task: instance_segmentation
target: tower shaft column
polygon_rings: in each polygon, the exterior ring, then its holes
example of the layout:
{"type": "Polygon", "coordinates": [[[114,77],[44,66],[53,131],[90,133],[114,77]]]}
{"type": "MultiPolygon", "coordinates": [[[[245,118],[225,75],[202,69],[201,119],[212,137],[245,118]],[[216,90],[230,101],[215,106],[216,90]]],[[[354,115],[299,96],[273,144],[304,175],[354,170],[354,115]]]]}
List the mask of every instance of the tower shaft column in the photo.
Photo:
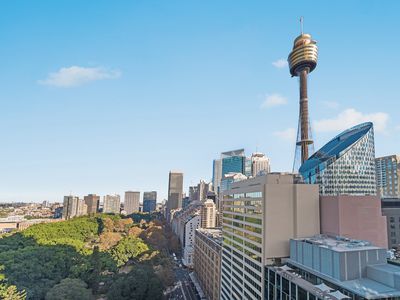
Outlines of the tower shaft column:
{"type": "Polygon", "coordinates": [[[301,140],[299,141],[301,146],[301,163],[303,164],[309,157],[309,151],[308,146],[311,142],[309,139],[309,115],[308,106],[307,83],[307,77],[309,70],[308,68],[303,68],[298,74],[300,81],[300,123],[301,127],[300,130],[300,134],[301,140]]]}

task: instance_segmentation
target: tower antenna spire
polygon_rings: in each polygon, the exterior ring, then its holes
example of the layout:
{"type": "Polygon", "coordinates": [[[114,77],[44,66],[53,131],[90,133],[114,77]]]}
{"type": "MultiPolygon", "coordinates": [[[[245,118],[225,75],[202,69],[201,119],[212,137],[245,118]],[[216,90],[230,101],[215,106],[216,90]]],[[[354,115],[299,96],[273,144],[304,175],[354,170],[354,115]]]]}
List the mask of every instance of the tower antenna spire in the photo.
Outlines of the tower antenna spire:
{"type": "Polygon", "coordinates": [[[303,25],[304,19],[302,15],[300,18],[300,25],[301,31],[301,35],[303,35],[303,25]]]}

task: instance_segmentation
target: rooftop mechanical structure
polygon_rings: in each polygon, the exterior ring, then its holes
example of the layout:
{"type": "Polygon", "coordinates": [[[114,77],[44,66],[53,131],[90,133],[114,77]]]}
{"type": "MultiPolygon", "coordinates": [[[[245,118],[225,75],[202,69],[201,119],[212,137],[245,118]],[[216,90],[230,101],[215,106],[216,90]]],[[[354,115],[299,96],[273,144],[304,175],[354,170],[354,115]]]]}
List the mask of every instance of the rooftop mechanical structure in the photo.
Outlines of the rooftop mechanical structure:
{"type": "MultiPolygon", "coordinates": [[[[308,74],[316,68],[318,55],[318,48],[315,41],[312,39],[310,34],[304,34],[302,29],[300,35],[295,39],[293,48],[288,58],[290,73],[293,77],[299,77],[300,89],[300,101],[299,120],[295,158],[293,168],[295,172],[300,163],[298,156],[300,155],[302,165],[306,161],[313,150],[313,141],[311,137],[311,131],[309,119],[307,84],[307,80],[308,74]]],[[[302,17],[300,20],[302,27],[302,17]]]]}

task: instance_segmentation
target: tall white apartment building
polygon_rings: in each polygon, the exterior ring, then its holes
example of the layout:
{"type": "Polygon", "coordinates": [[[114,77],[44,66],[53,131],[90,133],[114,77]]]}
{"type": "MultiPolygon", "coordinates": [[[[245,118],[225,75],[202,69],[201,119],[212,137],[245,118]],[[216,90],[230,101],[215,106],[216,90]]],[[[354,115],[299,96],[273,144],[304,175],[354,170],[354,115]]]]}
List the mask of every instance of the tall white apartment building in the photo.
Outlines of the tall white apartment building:
{"type": "Polygon", "coordinates": [[[103,212],[106,213],[110,213],[119,214],[120,212],[120,195],[106,195],[105,197],[104,195],[103,206],[103,212]]]}
{"type": "Polygon", "coordinates": [[[216,227],[216,206],[213,200],[209,199],[204,202],[203,203],[200,209],[201,223],[201,228],[212,228],[216,227]]]}
{"type": "Polygon", "coordinates": [[[88,210],[87,211],[87,206],[84,200],[83,199],[79,199],[79,197],[69,195],[71,196],[64,196],[62,217],[65,219],[70,219],[74,217],[86,215],[88,210]]]}
{"type": "Polygon", "coordinates": [[[260,175],[264,175],[271,172],[270,165],[270,160],[269,158],[265,156],[265,154],[258,152],[252,154],[251,158],[252,170],[252,176],[255,177],[260,175]]]}
{"type": "Polygon", "coordinates": [[[184,238],[182,246],[183,246],[183,255],[182,262],[185,266],[192,267],[193,267],[194,259],[193,261],[194,251],[195,233],[198,228],[200,228],[201,218],[199,214],[195,214],[197,215],[190,216],[186,222],[185,221],[184,230],[184,238]]]}

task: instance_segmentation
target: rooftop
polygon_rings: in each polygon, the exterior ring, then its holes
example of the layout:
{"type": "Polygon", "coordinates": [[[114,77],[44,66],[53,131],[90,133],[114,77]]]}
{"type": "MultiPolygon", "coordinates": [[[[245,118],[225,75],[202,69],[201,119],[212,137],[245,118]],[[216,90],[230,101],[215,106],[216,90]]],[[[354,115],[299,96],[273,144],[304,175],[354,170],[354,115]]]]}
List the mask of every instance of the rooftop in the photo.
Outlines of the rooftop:
{"type": "Polygon", "coordinates": [[[319,235],[311,237],[300,239],[294,239],[300,241],[304,241],[311,244],[318,245],[321,247],[332,249],[333,251],[340,252],[356,251],[365,250],[369,250],[380,249],[379,247],[373,246],[369,241],[351,239],[343,237],[331,237],[324,235],[319,235]]]}
{"type": "Polygon", "coordinates": [[[222,232],[221,228],[201,228],[197,229],[198,232],[207,236],[209,238],[220,244],[222,243],[222,232]]]}
{"type": "Polygon", "coordinates": [[[222,152],[221,154],[221,158],[225,158],[235,156],[241,156],[241,157],[245,156],[245,154],[244,149],[239,149],[230,151],[222,152]]]}

